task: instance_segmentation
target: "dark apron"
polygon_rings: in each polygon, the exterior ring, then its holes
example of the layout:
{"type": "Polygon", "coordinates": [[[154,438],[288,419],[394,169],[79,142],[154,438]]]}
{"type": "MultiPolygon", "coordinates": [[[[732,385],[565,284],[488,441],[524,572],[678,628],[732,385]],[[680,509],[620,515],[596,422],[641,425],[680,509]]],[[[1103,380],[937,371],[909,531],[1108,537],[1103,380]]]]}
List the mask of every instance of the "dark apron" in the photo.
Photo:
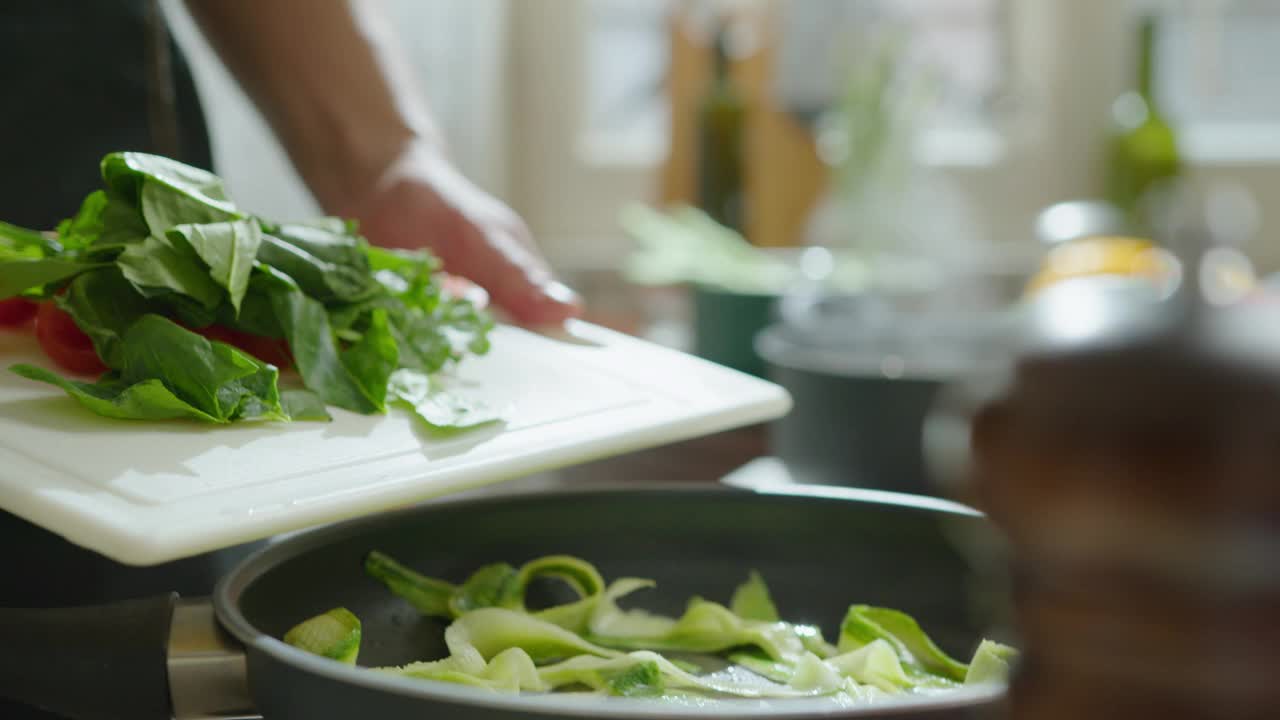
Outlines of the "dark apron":
{"type": "MultiPolygon", "coordinates": [[[[211,170],[212,162],[206,125],[188,66],[170,39],[152,0],[0,0],[0,220],[36,229],[50,229],[77,210],[85,195],[101,186],[98,164],[102,156],[118,149],[157,152],[211,170]]],[[[248,551],[243,547],[152,568],[133,568],[118,564],[0,510],[0,547],[6,548],[4,566],[0,573],[0,606],[56,606],[86,604],[173,590],[189,595],[209,594],[217,577],[248,551]]],[[[0,719],[21,720],[54,717],[0,700],[0,719]]]]}
{"type": "Polygon", "coordinates": [[[99,187],[98,161],[109,152],[126,149],[159,153],[205,168],[211,168],[211,154],[204,118],[188,67],[171,41],[153,0],[3,0],[0,4],[0,219],[26,227],[48,229],[75,212],[85,195],[99,187]]]}

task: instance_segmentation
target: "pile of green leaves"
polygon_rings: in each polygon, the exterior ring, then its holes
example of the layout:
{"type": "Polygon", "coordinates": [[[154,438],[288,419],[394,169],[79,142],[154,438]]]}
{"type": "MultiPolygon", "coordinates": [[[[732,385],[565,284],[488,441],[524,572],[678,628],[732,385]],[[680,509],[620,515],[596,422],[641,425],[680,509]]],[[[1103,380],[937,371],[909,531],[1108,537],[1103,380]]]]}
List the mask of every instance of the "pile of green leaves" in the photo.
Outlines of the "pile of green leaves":
{"type": "Polygon", "coordinates": [[[433,375],[470,353],[486,353],[492,320],[481,308],[442,291],[439,261],[425,252],[401,252],[371,247],[348,221],[327,217],[301,223],[279,223],[242,212],[228,199],[219,177],[160,156],[113,152],[100,163],[105,187],[87,196],[78,212],[58,226],[55,238],[0,222],[0,299],[19,295],[55,301],[89,337],[109,372],[95,383],[80,382],[28,364],[11,368],[24,377],[56,384],[90,410],[109,417],[153,420],[183,418],[219,423],[243,420],[328,419],[328,404],[363,414],[384,412],[392,402],[417,410],[431,426],[457,428],[493,420],[493,416],[455,398],[443,398],[433,375]],[[301,387],[281,387],[280,369],[231,346],[192,332],[213,325],[287,342],[301,387]]]}
{"type": "MultiPolygon", "coordinates": [[[[393,674],[509,692],[585,691],[618,696],[675,698],[777,698],[830,697],[842,702],[865,701],[902,693],[945,691],[967,685],[1004,682],[1017,653],[1013,648],[987,640],[980,642],[969,664],[955,660],[938,647],[909,615],[889,608],[850,605],[835,644],[826,642],[819,627],[782,621],[763,578],[753,572],[724,605],[695,596],[679,618],[619,608],[618,599],[655,584],[650,580],[623,577],[608,585],[593,565],[571,556],[542,556],[519,567],[500,562],[480,568],[460,584],[421,575],[376,550],[365,559],[365,571],[426,616],[451,621],[444,634],[449,657],[378,669],[393,674]],[[525,590],[540,576],[563,580],[579,598],[575,601],[539,610],[526,609],[525,590]]],[[[300,623],[284,640],[307,651],[349,663],[356,663],[360,633],[359,619],[342,607],[300,623]]]]}

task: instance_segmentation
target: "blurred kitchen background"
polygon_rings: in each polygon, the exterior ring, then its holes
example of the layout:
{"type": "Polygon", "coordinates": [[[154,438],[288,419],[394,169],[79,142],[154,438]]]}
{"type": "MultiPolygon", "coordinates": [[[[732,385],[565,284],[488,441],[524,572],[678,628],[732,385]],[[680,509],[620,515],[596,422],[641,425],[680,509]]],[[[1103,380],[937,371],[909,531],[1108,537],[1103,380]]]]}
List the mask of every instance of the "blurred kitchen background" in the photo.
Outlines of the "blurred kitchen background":
{"type": "MultiPolygon", "coordinates": [[[[783,381],[797,398],[797,412],[767,440],[771,453],[795,457],[792,473],[824,483],[893,476],[895,489],[922,489],[919,421],[941,383],[975,362],[988,317],[1019,298],[1036,275],[1043,282],[1049,246],[1090,235],[1143,238],[1151,233],[1142,193],[1169,177],[1230,178],[1264,210],[1280,204],[1280,3],[1268,0],[475,0],[386,0],[386,5],[461,168],[523,215],[557,271],[586,295],[591,320],[783,381]]],[[[175,1],[167,7],[194,67],[211,125],[217,167],[240,204],[278,217],[305,216],[317,210],[255,112],[214,59],[175,1]]],[[[1091,246],[1051,272],[1162,272],[1143,242],[1091,246]]],[[[1250,217],[1239,237],[1259,276],[1280,267],[1280,214],[1262,212],[1250,217]]]]}

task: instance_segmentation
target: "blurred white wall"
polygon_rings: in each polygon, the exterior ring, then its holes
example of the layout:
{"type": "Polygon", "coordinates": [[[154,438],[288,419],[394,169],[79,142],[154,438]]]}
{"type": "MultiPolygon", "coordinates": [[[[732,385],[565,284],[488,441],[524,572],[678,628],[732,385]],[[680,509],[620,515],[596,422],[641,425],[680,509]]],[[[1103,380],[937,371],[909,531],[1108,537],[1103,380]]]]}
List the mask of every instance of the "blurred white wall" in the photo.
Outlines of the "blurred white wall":
{"type": "MultiPolygon", "coordinates": [[[[499,196],[507,195],[506,122],[507,0],[382,0],[400,36],[401,45],[449,143],[451,155],[469,177],[499,196]]],[[[174,34],[190,61],[210,128],[216,169],[224,178],[234,199],[247,209],[278,218],[301,218],[318,214],[318,208],[260,115],[242,92],[199,33],[180,0],[164,0],[174,34]]]]}

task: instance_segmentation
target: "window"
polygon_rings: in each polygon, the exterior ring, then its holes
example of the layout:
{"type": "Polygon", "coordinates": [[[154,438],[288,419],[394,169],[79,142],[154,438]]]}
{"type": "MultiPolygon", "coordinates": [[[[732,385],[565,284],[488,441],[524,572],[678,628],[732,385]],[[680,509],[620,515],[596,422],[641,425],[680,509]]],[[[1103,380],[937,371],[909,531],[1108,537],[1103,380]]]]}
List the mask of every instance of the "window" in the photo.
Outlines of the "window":
{"type": "Polygon", "coordinates": [[[664,92],[671,44],[666,29],[672,3],[665,0],[590,0],[587,6],[586,66],[587,70],[585,113],[580,149],[590,162],[604,163],[617,162],[651,166],[659,161],[665,151],[669,124],[669,106],[664,92]]]}
{"type": "Polygon", "coordinates": [[[914,55],[919,63],[940,74],[942,91],[938,124],[953,127],[985,127],[991,124],[993,106],[1000,98],[1006,79],[1008,56],[1005,0],[912,0],[892,5],[912,31],[914,55]]]}
{"type": "Polygon", "coordinates": [[[1183,130],[1189,155],[1199,159],[1252,161],[1280,159],[1280,72],[1276,49],[1280,47],[1280,5],[1271,0],[1183,0],[1164,12],[1158,51],[1160,61],[1158,88],[1167,111],[1183,130]]]}
{"type": "Polygon", "coordinates": [[[978,128],[990,125],[990,107],[1000,93],[1006,70],[1005,0],[811,0],[801,3],[785,3],[780,6],[781,26],[778,91],[785,101],[803,114],[817,113],[830,104],[832,91],[852,64],[874,62],[874,50],[887,44],[902,44],[895,54],[903,65],[930,76],[936,85],[936,108],[928,123],[936,128],[978,128]]]}
{"type": "MultiPolygon", "coordinates": [[[[989,129],[992,109],[1003,89],[1007,50],[1005,21],[1006,0],[809,0],[778,4],[779,50],[776,93],[797,115],[810,121],[832,102],[832,92],[851,63],[866,59],[855,52],[888,29],[898,29],[908,41],[902,49],[904,63],[935,76],[937,87],[936,109],[927,120],[932,127],[946,129],[989,129]]],[[[663,92],[670,48],[668,26],[673,10],[691,7],[705,11],[734,7],[733,3],[617,0],[587,0],[585,11],[585,115],[580,145],[589,162],[651,165],[660,160],[665,149],[670,110],[663,92]]]]}
{"type": "Polygon", "coordinates": [[[743,25],[763,28],[746,42],[770,43],[776,58],[772,96],[803,122],[811,122],[829,102],[851,32],[895,23],[912,36],[906,59],[939,74],[940,101],[929,125],[940,131],[928,142],[931,161],[989,166],[996,157],[991,108],[1000,96],[1007,76],[1006,11],[1012,0],[809,0],[559,0],[553,3],[511,3],[514,49],[512,106],[520,121],[512,123],[513,199],[558,264],[563,266],[614,267],[630,246],[617,227],[618,212],[626,203],[653,199],[668,148],[669,120],[667,85],[674,22],[706,32],[708,13],[717,10],[743,13],[754,19],[743,25]],[[555,168],[554,182],[546,182],[549,168],[555,168]]]}

